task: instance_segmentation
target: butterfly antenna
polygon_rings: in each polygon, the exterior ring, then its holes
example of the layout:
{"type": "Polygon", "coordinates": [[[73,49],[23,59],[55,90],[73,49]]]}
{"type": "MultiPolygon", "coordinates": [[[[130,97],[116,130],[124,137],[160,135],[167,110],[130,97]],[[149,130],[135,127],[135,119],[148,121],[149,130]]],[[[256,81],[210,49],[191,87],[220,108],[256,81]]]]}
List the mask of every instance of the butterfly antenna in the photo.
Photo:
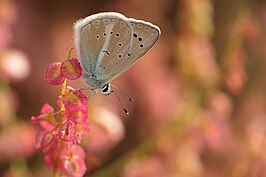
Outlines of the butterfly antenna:
{"type": "Polygon", "coordinates": [[[117,87],[113,85],[110,85],[117,90],[125,96],[130,102],[134,102],[134,99],[132,98],[124,92],[117,87]]]}
{"type": "Polygon", "coordinates": [[[129,113],[123,105],[119,96],[118,93],[113,90],[111,90],[111,93],[115,93],[116,96],[121,106],[126,114],[128,115],[129,113]]]}

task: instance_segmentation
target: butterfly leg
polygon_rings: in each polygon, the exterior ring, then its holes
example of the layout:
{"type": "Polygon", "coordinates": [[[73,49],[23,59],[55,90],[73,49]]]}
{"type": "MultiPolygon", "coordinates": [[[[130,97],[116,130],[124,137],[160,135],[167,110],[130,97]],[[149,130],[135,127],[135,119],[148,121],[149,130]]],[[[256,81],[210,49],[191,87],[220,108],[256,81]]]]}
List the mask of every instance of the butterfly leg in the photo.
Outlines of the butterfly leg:
{"type": "Polygon", "coordinates": [[[82,87],[77,90],[82,91],[91,90],[93,88],[87,87],[82,87]]]}
{"type": "Polygon", "coordinates": [[[87,95],[88,99],[89,99],[93,98],[97,93],[97,91],[93,89],[91,89],[92,94],[88,96],[87,95]]]}

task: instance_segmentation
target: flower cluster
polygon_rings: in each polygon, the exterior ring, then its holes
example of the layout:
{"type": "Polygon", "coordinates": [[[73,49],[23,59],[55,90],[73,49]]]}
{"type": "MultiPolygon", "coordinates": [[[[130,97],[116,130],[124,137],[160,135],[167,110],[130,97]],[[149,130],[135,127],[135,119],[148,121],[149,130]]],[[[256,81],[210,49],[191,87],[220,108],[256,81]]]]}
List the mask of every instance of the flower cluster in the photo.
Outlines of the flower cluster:
{"type": "Polygon", "coordinates": [[[59,176],[62,174],[71,177],[82,177],[86,171],[86,167],[84,159],[85,155],[84,151],[79,144],[84,134],[88,132],[87,113],[88,112],[87,105],[88,100],[86,95],[79,90],[66,85],[67,78],[72,80],[77,79],[81,76],[82,70],[80,64],[76,58],[70,58],[62,63],[58,62],[51,63],[48,67],[45,78],[48,83],[54,85],[62,85],[61,95],[59,96],[57,101],[58,111],[55,111],[53,107],[47,103],[43,105],[39,116],[33,116],[31,120],[40,124],[41,129],[36,137],[36,145],[44,154],[44,162],[49,166],[54,169],[54,176],[59,176]]]}

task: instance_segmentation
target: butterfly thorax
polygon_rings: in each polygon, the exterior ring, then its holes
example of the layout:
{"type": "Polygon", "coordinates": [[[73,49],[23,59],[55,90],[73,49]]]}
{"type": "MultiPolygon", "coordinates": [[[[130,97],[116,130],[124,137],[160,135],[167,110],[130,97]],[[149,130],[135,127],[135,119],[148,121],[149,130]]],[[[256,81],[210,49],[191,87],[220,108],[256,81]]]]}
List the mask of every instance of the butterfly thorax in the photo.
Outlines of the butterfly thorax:
{"type": "Polygon", "coordinates": [[[100,89],[107,83],[103,83],[102,80],[100,80],[97,78],[95,73],[91,73],[87,71],[84,68],[83,71],[82,75],[83,79],[87,82],[86,83],[92,86],[92,89],[100,89]]]}
{"type": "Polygon", "coordinates": [[[104,85],[102,80],[98,80],[95,74],[94,73],[90,74],[86,72],[85,73],[84,71],[82,76],[87,83],[88,84],[92,86],[91,90],[93,91],[100,90],[100,93],[104,95],[109,95],[111,92],[111,87],[110,83],[104,83],[104,85]]]}

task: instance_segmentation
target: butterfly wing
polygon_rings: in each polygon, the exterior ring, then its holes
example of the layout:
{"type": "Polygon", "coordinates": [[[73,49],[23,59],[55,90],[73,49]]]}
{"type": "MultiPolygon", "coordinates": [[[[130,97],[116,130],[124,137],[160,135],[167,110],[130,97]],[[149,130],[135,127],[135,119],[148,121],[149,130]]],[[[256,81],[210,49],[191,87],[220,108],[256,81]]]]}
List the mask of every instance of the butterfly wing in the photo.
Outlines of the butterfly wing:
{"type": "Polygon", "coordinates": [[[84,71],[84,77],[88,84],[89,84],[95,88],[100,88],[124,72],[131,66],[153,46],[158,39],[160,34],[160,29],[156,26],[150,23],[144,21],[127,18],[121,14],[109,12],[110,13],[102,13],[90,16],[78,22],[74,25],[75,37],[76,44],[78,55],[81,61],[84,71]]]}
{"type": "Polygon", "coordinates": [[[130,22],[131,28],[130,34],[131,36],[131,40],[125,41],[122,40],[114,41],[116,44],[109,46],[109,50],[112,51],[117,51],[115,52],[114,52],[112,58],[116,58],[114,63],[114,60],[106,60],[106,63],[104,63],[108,71],[108,77],[103,81],[106,83],[110,82],[112,80],[117,77],[124,72],[129,68],[136,62],[155,44],[158,39],[160,35],[160,28],[148,22],[143,21],[141,20],[137,20],[130,18],[127,20],[130,22]],[[128,45],[129,47],[129,52],[120,51],[115,49],[119,43],[119,42],[123,44],[124,45],[128,45]],[[133,40],[132,44],[128,42],[133,40]]]}
{"type": "Polygon", "coordinates": [[[77,21],[74,25],[74,36],[77,53],[82,65],[83,69],[83,77],[87,83],[95,88],[100,88],[107,83],[105,81],[109,77],[109,73],[118,61],[118,58],[114,56],[120,51],[122,53],[128,53],[130,50],[130,46],[132,46],[133,40],[130,34],[131,28],[131,24],[128,22],[126,17],[121,14],[112,12],[106,12],[92,15],[84,19],[77,21]],[[116,42],[118,37],[122,42],[116,42]],[[124,44],[132,44],[130,45],[122,45],[124,44]]]}

